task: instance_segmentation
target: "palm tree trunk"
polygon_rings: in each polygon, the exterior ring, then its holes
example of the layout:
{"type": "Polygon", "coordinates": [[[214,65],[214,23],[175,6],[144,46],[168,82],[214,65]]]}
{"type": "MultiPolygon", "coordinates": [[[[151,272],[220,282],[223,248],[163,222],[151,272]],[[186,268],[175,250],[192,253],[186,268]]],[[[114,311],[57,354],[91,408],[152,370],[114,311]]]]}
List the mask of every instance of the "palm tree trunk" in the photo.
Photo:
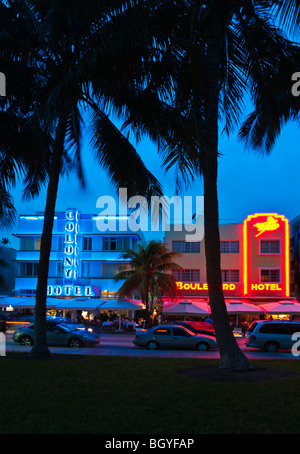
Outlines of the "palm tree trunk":
{"type": "Polygon", "coordinates": [[[221,60],[222,24],[221,5],[220,8],[215,8],[214,19],[211,25],[208,38],[207,63],[207,86],[205,87],[206,97],[206,109],[205,118],[206,126],[205,130],[207,142],[207,147],[203,173],[204,181],[204,223],[205,243],[207,278],[212,316],[221,359],[219,367],[234,370],[243,370],[252,368],[248,360],[238,346],[229,323],[223,292],[222,285],[220,250],[219,220],[218,205],[217,181],[218,167],[218,113],[219,83],[219,75],[221,60]]]}
{"type": "Polygon", "coordinates": [[[57,127],[54,145],[52,162],[49,174],[46,203],[44,215],[43,230],[41,240],[40,255],[38,271],[38,279],[36,292],[35,315],[35,340],[34,345],[30,353],[31,356],[42,358],[46,358],[50,356],[50,352],[47,345],[46,338],[46,310],[47,290],[50,254],[51,250],[53,224],[54,222],[55,210],[59,180],[66,129],[66,117],[59,119],[57,127]]]}

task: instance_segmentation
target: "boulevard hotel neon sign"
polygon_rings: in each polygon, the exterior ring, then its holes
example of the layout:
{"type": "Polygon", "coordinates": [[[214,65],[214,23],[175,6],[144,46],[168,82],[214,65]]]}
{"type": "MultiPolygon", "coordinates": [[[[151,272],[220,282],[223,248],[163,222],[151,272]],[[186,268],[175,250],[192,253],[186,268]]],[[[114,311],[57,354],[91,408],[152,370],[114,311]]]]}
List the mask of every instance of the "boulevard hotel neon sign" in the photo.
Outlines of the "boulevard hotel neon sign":
{"type": "MultiPolygon", "coordinates": [[[[177,280],[176,285],[178,290],[197,290],[201,291],[204,290],[208,290],[208,284],[206,283],[189,283],[178,281],[177,280]]],[[[223,289],[224,291],[229,290],[235,290],[236,288],[236,284],[230,283],[223,283],[223,289]]]]}
{"type": "MultiPolygon", "coordinates": [[[[288,220],[283,216],[276,213],[257,213],[259,214],[249,215],[243,224],[243,245],[242,249],[243,259],[243,283],[238,284],[230,283],[223,283],[223,292],[234,292],[239,287],[244,295],[249,297],[270,294],[278,296],[290,297],[289,262],[289,227],[288,220]],[[280,240],[280,252],[276,253],[263,253],[261,247],[261,240],[273,241],[274,240],[280,240]],[[272,278],[261,272],[261,270],[269,270],[271,275],[273,269],[279,270],[280,282],[271,282],[272,278]],[[270,280],[263,283],[262,279],[270,280]]],[[[195,291],[208,291],[208,283],[186,282],[177,281],[176,284],[178,290],[195,291]]]]}

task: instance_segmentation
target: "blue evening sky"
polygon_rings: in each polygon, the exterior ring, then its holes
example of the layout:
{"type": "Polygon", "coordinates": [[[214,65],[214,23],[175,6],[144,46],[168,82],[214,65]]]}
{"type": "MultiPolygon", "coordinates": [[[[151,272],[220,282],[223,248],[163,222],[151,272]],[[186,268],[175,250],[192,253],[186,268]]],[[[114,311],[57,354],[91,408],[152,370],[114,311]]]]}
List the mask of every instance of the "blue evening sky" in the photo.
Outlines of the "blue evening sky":
{"type": "MultiPolygon", "coordinates": [[[[300,214],[300,190],[299,185],[300,155],[299,149],[300,139],[300,127],[293,123],[289,123],[284,128],[270,156],[264,157],[245,149],[243,144],[238,142],[234,134],[230,138],[220,137],[220,151],[222,155],[219,161],[219,178],[218,182],[220,222],[228,222],[228,220],[242,220],[249,214],[257,212],[277,212],[284,215],[290,220],[300,214]]],[[[56,211],[63,211],[67,208],[75,207],[84,213],[98,214],[100,210],[96,208],[96,200],[103,195],[117,195],[105,174],[97,165],[93,157],[93,152],[86,147],[83,152],[87,186],[84,190],[80,186],[74,173],[69,178],[63,177],[60,182],[56,211]]],[[[175,185],[172,171],[166,174],[161,168],[161,159],[156,151],[156,147],[146,139],[138,144],[137,149],[149,169],[159,180],[163,186],[165,195],[169,197],[175,194],[175,185]]],[[[18,185],[13,192],[16,207],[19,214],[35,214],[35,211],[44,211],[46,191],[42,191],[40,196],[31,202],[25,202],[21,200],[21,185],[18,185]]],[[[203,195],[202,180],[197,180],[183,193],[187,195],[203,195]]],[[[0,237],[9,236],[13,247],[17,247],[15,240],[10,236],[10,232],[0,231],[0,237]]],[[[145,238],[163,239],[163,234],[145,233],[145,238]]],[[[11,233],[17,231],[15,226],[11,233]]]]}

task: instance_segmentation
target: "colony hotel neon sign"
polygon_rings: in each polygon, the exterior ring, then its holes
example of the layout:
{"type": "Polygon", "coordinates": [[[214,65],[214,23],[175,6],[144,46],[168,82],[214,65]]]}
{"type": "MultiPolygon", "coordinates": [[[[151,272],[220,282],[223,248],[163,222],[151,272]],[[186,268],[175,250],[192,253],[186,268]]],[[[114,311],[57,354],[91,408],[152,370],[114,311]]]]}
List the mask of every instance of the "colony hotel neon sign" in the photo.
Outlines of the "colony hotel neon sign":
{"type": "Polygon", "coordinates": [[[78,236],[80,227],[79,226],[79,212],[76,210],[67,210],[65,217],[65,225],[64,230],[65,230],[64,253],[64,280],[69,284],[73,284],[76,282],[78,275],[78,236]]]}
{"type": "Polygon", "coordinates": [[[79,260],[78,255],[79,255],[78,238],[80,230],[80,212],[74,209],[67,209],[65,215],[65,221],[64,230],[65,234],[64,241],[63,275],[63,285],[48,285],[47,292],[48,296],[78,296],[76,297],[85,296],[90,297],[95,296],[95,292],[93,286],[83,286],[77,285],[79,260]]]}
{"type": "Polygon", "coordinates": [[[95,296],[95,292],[93,287],[91,286],[69,285],[48,285],[47,290],[47,295],[50,296],[76,296],[78,297],[83,296],[90,297],[95,296]]]}

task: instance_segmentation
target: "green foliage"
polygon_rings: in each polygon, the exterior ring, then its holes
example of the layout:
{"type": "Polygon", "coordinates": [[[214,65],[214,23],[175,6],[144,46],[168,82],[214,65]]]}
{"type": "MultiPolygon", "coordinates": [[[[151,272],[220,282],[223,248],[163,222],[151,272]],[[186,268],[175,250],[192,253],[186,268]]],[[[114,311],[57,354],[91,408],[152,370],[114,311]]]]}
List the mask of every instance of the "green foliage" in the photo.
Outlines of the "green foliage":
{"type": "Polygon", "coordinates": [[[166,247],[159,241],[152,240],[145,244],[138,244],[137,251],[133,250],[129,250],[119,257],[125,260],[130,264],[131,269],[117,274],[116,281],[125,279],[125,281],[119,289],[120,297],[130,296],[134,291],[138,291],[142,300],[146,306],[146,312],[149,317],[153,310],[153,302],[156,298],[160,302],[162,294],[172,299],[178,294],[176,285],[176,281],[171,272],[182,269],[175,261],[180,254],[167,251],[166,247]]]}

